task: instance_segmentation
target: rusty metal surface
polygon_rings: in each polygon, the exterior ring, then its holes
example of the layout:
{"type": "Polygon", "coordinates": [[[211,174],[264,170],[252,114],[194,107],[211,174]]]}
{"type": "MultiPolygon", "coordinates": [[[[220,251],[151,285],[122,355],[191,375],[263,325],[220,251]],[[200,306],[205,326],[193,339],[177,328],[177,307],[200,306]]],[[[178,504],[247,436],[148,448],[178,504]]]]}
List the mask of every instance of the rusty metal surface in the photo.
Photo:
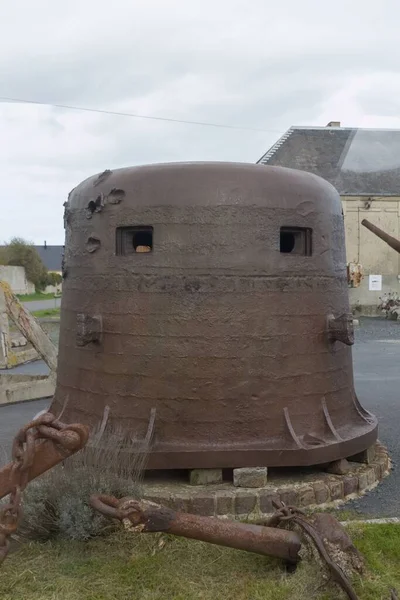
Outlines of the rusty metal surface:
{"type": "Polygon", "coordinates": [[[149,501],[128,499],[119,500],[113,497],[100,495],[90,497],[91,506],[106,516],[124,521],[129,520],[132,525],[130,529],[134,532],[164,532],[183,537],[205,541],[210,543],[275,557],[291,562],[296,562],[300,559],[298,554],[301,547],[301,540],[295,532],[219,519],[178,512],[149,501]]]}
{"type": "Polygon", "coordinates": [[[361,224],[378,237],[385,242],[393,249],[400,254],[400,241],[394,237],[388,234],[377,226],[366,219],[363,219],[361,224]]]}
{"type": "Polygon", "coordinates": [[[331,315],[328,319],[328,325],[329,337],[332,342],[338,341],[351,347],[354,343],[354,329],[353,316],[350,314],[345,314],[337,317],[331,315]]]}
{"type": "Polygon", "coordinates": [[[353,288],[359,287],[364,276],[363,272],[363,268],[361,264],[357,263],[348,263],[347,268],[347,275],[348,285],[353,288]]]}
{"type": "Polygon", "coordinates": [[[162,532],[224,546],[279,558],[295,564],[299,559],[299,553],[304,542],[296,531],[292,531],[286,527],[294,525],[304,532],[315,546],[321,559],[325,563],[332,578],[342,589],[350,600],[359,599],[348,577],[341,566],[331,556],[333,546],[335,552],[344,552],[358,570],[363,572],[363,559],[352,543],[345,529],[332,515],[321,513],[309,518],[303,511],[293,506],[286,506],[283,502],[273,503],[276,511],[265,526],[253,525],[177,512],[152,502],[125,498],[119,500],[115,497],[102,495],[93,495],[90,499],[91,506],[105,516],[122,521],[127,529],[134,533],[153,532],[162,532]],[[284,524],[286,529],[279,529],[284,524]]]}
{"type": "Polygon", "coordinates": [[[0,469],[0,499],[10,494],[10,498],[7,503],[0,504],[0,564],[4,561],[9,549],[9,538],[17,529],[21,511],[21,496],[28,483],[33,479],[78,451],[87,443],[89,432],[87,427],[77,424],[67,425],[62,423],[49,413],[45,413],[36,418],[21,429],[14,438],[12,453],[12,462],[0,469]]]}
{"type": "Polygon", "coordinates": [[[155,409],[153,440],[147,469],[309,465],[331,461],[360,452],[373,444],[377,436],[377,419],[362,408],[354,392],[351,351],[351,316],[341,324],[334,341],[329,321],[349,314],[343,219],[340,198],[334,189],[323,180],[301,171],[244,164],[207,163],[158,165],[120,169],[89,178],[71,191],[66,208],[66,242],[57,388],[51,411],[56,412],[70,395],[66,418],[96,426],[101,424],[105,408],[109,406],[108,426],[119,426],[136,439],[144,439],[155,409]]]}
{"type": "MultiPolygon", "coordinates": [[[[333,579],[343,590],[347,595],[350,600],[360,600],[354,589],[350,581],[341,568],[331,557],[318,530],[302,510],[296,507],[290,506],[285,506],[282,502],[279,504],[272,502],[277,511],[267,524],[271,527],[277,527],[281,524],[290,522],[297,525],[307,533],[315,545],[321,557],[327,566],[333,579]]],[[[342,527],[332,515],[322,515],[323,517],[327,516],[331,522],[336,524],[337,531],[335,531],[333,537],[336,538],[340,535],[342,527]]]]}
{"type": "Polygon", "coordinates": [[[76,342],[77,346],[84,346],[91,343],[101,343],[102,326],[102,322],[101,317],[93,317],[83,314],[77,314],[77,325],[76,342]]]}

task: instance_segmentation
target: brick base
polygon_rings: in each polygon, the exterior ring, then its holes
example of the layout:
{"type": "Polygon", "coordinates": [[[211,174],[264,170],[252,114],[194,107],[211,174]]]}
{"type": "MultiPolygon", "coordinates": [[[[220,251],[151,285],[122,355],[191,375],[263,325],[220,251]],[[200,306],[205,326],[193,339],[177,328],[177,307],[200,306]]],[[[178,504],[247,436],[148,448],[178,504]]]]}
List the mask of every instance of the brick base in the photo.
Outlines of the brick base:
{"type": "Polygon", "coordinates": [[[304,469],[269,469],[267,486],[260,488],[239,488],[228,482],[194,487],[181,481],[165,480],[161,482],[145,480],[143,484],[143,497],[177,510],[202,515],[236,518],[254,520],[269,516],[274,510],[272,501],[282,500],[285,504],[296,505],[300,507],[333,506],[354,498],[375,487],[389,472],[391,467],[389,455],[385,447],[377,442],[374,447],[375,452],[374,459],[368,464],[349,462],[350,470],[344,475],[332,475],[316,468],[304,469]]]}

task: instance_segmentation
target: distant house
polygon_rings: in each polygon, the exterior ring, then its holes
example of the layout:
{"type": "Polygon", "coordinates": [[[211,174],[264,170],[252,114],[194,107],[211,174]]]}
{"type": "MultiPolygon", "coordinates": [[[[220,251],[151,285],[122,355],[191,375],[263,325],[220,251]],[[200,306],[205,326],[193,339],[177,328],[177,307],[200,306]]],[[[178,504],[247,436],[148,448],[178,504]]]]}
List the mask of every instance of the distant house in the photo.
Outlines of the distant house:
{"type": "MultiPolygon", "coordinates": [[[[366,218],[396,238],[400,238],[400,130],[345,128],[340,127],[340,122],[331,122],[325,127],[292,127],[259,159],[258,164],[287,167],[311,172],[329,181],[338,191],[341,196],[345,223],[347,255],[350,270],[362,269],[364,277],[359,286],[350,288],[350,298],[353,306],[359,306],[365,312],[374,311],[383,292],[395,291],[400,292],[400,256],[361,225],[362,219],[366,218]],[[369,274],[382,275],[382,291],[370,291],[369,286],[369,274]]],[[[358,286],[356,281],[350,285],[358,286]]]]}
{"type": "Polygon", "coordinates": [[[64,246],[48,245],[45,241],[44,244],[40,246],[34,246],[47,270],[47,271],[61,274],[62,270],[62,259],[64,250],[64,246]]]}
{"type": "MultiPolygon", "coordinates": [[[[27,280],[25,269],[20,266],[4,266],[0,265],[0,278],[9,284],[14,293],[23,295],[34,293],[35,287],[33,283],[27,280]]],[[[64,246],[49,246],[46,242],[41,246],[34,246],[40,257],[48,273],[56,273],[62,276],[62,262],[64,250],[64,246]]],[[[45,293],[59,293],[62,288],[62,284],[56,281],[46,286],[45,293]]]]}

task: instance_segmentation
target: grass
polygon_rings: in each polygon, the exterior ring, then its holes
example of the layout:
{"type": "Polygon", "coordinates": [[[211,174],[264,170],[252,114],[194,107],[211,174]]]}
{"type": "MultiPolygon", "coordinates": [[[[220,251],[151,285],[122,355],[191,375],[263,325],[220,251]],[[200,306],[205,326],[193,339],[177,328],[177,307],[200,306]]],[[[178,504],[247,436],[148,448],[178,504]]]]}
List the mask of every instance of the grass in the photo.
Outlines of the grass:
{"type": "MultiPolygon", "coordinates": [[[[365,515],[359,512],[345,508],[341,507],[338,508],[334,507],[327,507],[320,511],[322,512],[326,512],[333,515],[339,522],[353,521],[357,521],[365,519],[365,515]]],[[[306,513],[312,514],[314,511],[309,510],[305,509],[306,513]]]]}
{"type": "MultiPolygon", "coordinates": [[[[301,564],[294,574],[287,574],[280,561],[200,542],[158,534],[133,535],[121,530],[105,538],[97,538],[87,542],[49,542],[42,544],[37,542],[23,545],[3,563],[0,581],[0,597],[4,600],[162,600],[290,600],[339,600],[342,596],[331,586],[323,588],[317,565],[301,564]]],[[[352,525],[351,533],[357,546],[366,558],[369,573],[362,578],[357,577],[354,584],[361,600],[389,600],[392,587],[400,589],[400,525],[352,525]]]]}
{"type": "Polygon", "coordinates": [[[18,299],[23,302],[35,301],[46,300],[54,299],[54,294],[48,294],[42,293],[38,292],[40,293],[27,294],[23,295],[17,295],[18,299]]]}
{"type": "Polygon", "coordinates": [[[31,313],[34,317],[38,318],[51,317],[59,317],[60,315],[60,308],[49,308],[51,309],[46,309],[35,311],[31,313]]]}
{"type": "Polygon", "coordinates": [[[374,600],[390,598],[390,590],[394,588],[400,593],[400,525],[395,524],[369,525],[360,524],[349,526],[349,531],[355,544],[366,560],[369,571],[368,576],[358,581],[357,590],[362,600],[374,600]]]}

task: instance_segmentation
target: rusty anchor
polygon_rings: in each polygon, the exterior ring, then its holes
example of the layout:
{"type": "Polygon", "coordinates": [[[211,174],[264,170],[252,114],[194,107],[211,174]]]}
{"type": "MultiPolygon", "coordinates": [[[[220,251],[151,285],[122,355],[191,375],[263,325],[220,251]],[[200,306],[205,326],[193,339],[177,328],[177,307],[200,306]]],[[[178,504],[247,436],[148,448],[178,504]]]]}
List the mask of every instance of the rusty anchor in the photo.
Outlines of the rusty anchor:
{"type": "Polygon", "coordinates": [[[276,511],[265,525],[255,525],[179,512],[150,501],[127,498],[118,499],[112,496],[94,495],[90,499],[91,506],[105,516],[122,521],[128,531],[135,533],[153,532],[162,532],[246,551],[283,559],[288,563],[295,564],[300,560],[300,553],[304,542],[297,531],[300,530],[313,542],[321,559],[327,566],[330,576],[343,590],[350,600],[359,600],[350,581],[342,569],[331,557],[329,551],[329,543],[335,542],[342,550],[347,550],[358,562],[358,569],[362,568],[362,557],[355,548],[341,524],[331,515],[320,513],[309,519],[301,509],[280,503],[273,503],[276,511]],[[296,526],[296,531],[281,527],[289,523],[296,526]]]}
{"type": "Polygon", "coordinates": [[[165,532],[175,535],[265,555],[277,557],[292,563],[299,561],[299,551],[301,547],[301,540],[295,532],[225,520],[221,520],[176,511],[149,501],[124,498],[120,500],[114,497],[102,495],[91,496],[90,502],[91,506],[106,516],[128,522],[132,532],[165,532]]]}

